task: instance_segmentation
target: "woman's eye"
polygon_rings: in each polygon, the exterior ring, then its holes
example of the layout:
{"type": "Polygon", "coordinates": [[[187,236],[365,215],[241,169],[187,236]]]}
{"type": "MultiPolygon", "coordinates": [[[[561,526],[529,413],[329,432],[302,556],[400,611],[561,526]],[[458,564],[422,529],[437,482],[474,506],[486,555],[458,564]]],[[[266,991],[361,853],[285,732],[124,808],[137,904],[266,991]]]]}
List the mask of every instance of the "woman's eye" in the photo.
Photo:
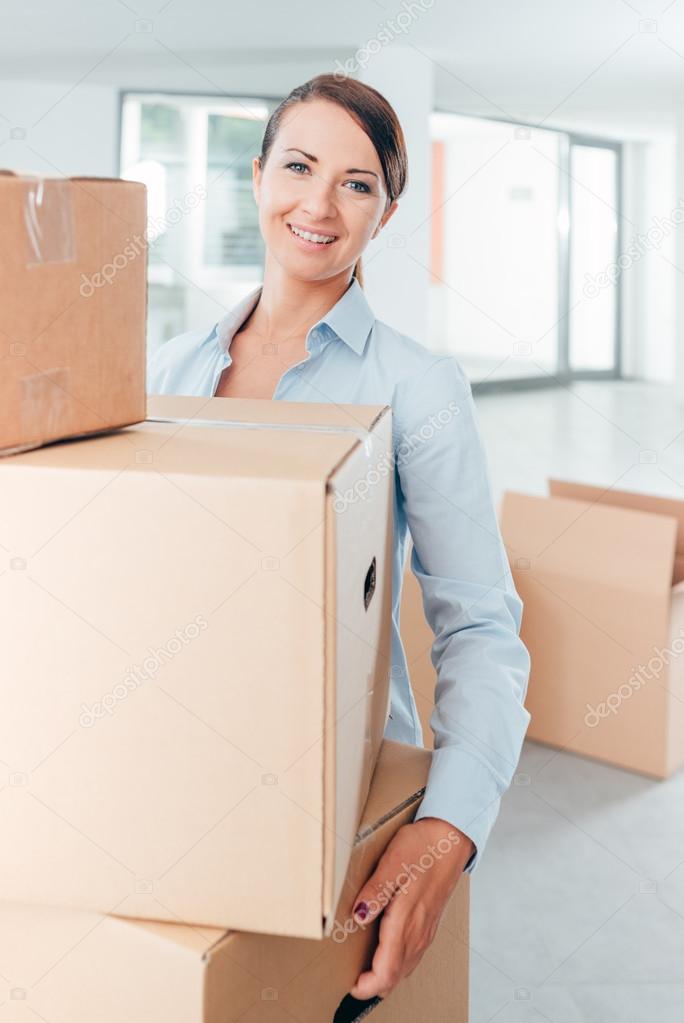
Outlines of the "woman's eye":
{"type": "Polygon", "coordinates": [[[364,182],[358,181],[352,181],[348,184],[360,186],[359,190],[355,188],[351,190],[357,191],[361,191],[365,193],[369,193],[370,189],[368,185],[364,182]]]}
{"type": "Polygon", "coordinates": [[[296,167],[307,169],[307,165],[302,163],[296,162],[291,162],[286,165],[287,168],[298,168],[296,167]]]}

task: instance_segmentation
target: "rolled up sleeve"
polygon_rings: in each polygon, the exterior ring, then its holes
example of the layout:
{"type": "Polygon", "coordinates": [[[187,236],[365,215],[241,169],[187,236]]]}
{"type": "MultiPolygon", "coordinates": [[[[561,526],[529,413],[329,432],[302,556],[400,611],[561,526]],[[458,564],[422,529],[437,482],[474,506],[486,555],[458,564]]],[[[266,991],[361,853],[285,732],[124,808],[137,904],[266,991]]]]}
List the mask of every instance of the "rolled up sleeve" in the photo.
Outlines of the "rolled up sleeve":
{"type": "Polygon", "coordinates": [[[425,617],[435,636],[430,656],[437,673],[435,705],[430,721],[435,747],[428,782],[416,819],[428,816],[442,818],[467,835],[476,847],[464,870],[470,873],[477,867],[499,811],[501,798],[515,774],[530,716],[524,705],[530,666],[529,654],[519,635],[523,604],[515,589],[492,498],[487,465],[469,381],[455,358],[448,356],[435,360],[408,388],[395,410],[397,480],[413,545],[410,566],[421,587],[425,617]]]}

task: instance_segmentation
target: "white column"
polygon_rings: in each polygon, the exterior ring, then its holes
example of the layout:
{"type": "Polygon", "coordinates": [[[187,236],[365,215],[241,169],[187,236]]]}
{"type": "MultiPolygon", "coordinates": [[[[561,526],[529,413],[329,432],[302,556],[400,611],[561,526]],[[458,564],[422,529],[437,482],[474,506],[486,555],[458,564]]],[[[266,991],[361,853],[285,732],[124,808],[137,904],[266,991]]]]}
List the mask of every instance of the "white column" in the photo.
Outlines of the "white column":
{"type": "MultiPolygon", "coordinates": [[[[675,393],[678,403],[684,404],[684,277],[675,271],[676,275],[674,328],[674,367],[675,393]]],[[[675,195],[678,199],[684,196],[684,111],[680,111],[677,118],[677,132],[675,174],[675,195]]],[[[684,225],[675,232],[675,262],[680,271],[684,271],[684,225]]]]}
{"type": "Polygon", "coordinates": [[[370,243],[363,260],[364,287],[376,317],[427,346],[429,259],[430,251],[431,175],[431,148],[429,130],[429,116],[433,108],[434,65],[429,60],[409,45],[389,44],[373,54],[358,74],[358,78],[380,91],[395,109],[405,135],[409,164],[409,184],[394,215],[375,241],[370,243]]]}

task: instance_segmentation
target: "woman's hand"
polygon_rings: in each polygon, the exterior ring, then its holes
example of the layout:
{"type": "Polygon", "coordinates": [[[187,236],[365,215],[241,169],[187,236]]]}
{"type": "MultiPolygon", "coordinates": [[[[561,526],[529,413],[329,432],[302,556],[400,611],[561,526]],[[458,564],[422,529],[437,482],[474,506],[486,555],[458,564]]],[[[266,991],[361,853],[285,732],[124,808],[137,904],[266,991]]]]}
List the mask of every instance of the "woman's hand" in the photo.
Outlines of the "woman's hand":
{"type": "Polygon", "coordinates": [[[434,937],[443,911],[475,847],[467,836],[440,818],[426,817],[400,828],[387,847],[374,872],[358,894],[354,910],[354,920],[364,926],[370,923],[381,913],[379,939],[370,970],[361,974],[349,994],[360,1000],[387,996],[398,983],[415,969],[434,937]]]}

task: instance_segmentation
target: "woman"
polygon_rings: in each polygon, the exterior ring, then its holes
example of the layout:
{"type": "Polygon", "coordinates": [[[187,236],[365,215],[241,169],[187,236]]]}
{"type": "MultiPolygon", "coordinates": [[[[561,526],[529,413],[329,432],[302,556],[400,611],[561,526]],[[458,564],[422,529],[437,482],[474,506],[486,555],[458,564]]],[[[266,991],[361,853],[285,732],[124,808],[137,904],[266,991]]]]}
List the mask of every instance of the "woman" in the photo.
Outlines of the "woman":
{"type": "Polygon", "coordinates": [[[410,566],[421,584],[426,617],[435,635],[431,658],[438,673],[435,708],[430,722],[436,742],[427,788],[414,822],[400,829],[359,894],[354,914],[364,925],[383,913],[372,968],[361,974],[351,994],[360,999],[383,996],[415,968],[435,934],[443,910],[463,870],[474,871],[518,761],[530,714],[523,707],[529,669],[529,655],[519,637],[522,606],[514,587],[496,519],[470,386],[456,358],[436,355],[375,318],[362,290],[360,255],[393,216],[407,181],[407,157],[402,130],[393,109],[380,93],[365,84],[325,73],[297,88],[274,111],[266,127],[261,154],[253,160],[253,188],[266,250],[263,283],[209,330],[193,331],[165,343],[149,365],[148,390],[153,393],[214,395],[393,406],[395,475],[391,709],[387,737],[422,745],[422,734],[398,628],[400,592],[409,532],[413,543],[410,566]],[[405,872],[430,849],[433,854],[429,870],[405,872]]]}

